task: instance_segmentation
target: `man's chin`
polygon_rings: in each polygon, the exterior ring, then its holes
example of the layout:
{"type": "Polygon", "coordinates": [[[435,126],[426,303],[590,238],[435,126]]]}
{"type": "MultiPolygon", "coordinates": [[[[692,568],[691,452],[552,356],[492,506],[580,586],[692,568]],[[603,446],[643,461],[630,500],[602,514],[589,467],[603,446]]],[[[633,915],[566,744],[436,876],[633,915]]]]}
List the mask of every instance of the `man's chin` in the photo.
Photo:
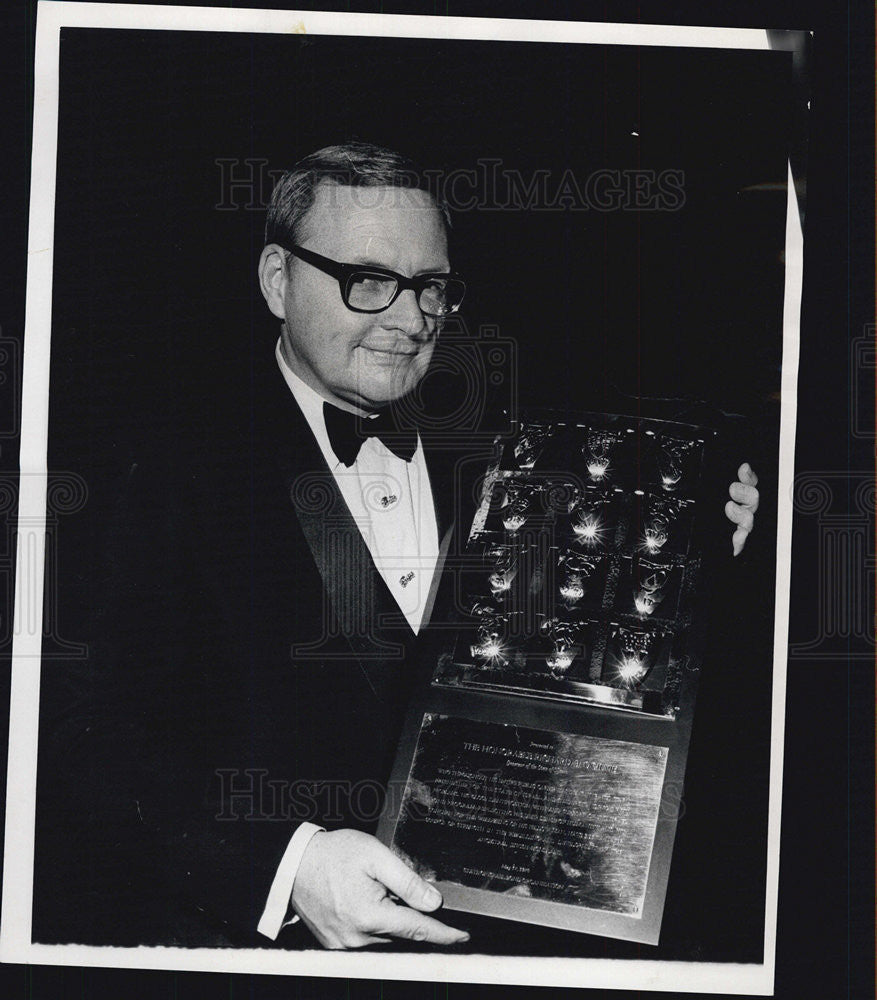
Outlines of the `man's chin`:
{"type": "Polygon", "coordinates": [[[415,388],[419,380],[414,380],[403,384],[398,382],[391,386],[369,385],[362,385],[358,387],[356,404],[370,410],[379,410],[396,403],[410,395],[415,388]]]}
{"type": "Polygon", "coordinates": [[[357,383],[357,394],[361,403],[375,409],[385,407],[409,395],[418,385],[426,373],[427,365],[409,362],[404,365],[387,366],[387,371],[365,373],[361,371],[357,383]]]}

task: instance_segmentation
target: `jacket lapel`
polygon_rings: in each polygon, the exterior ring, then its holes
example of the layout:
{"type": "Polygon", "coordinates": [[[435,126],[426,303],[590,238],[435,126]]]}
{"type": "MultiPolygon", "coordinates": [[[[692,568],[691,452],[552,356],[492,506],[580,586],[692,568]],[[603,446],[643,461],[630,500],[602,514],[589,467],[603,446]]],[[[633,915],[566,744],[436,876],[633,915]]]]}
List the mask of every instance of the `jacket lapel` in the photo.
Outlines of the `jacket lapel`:
{"type": "MultiPolygon", "coordinates": [[[[303,414],[270,356],[270,364],[255,382],[264,389],[256,403],[258,415],[254,429],[261,446],[273,452],[282,490],[301,529],[322,580],[326,597],[327,633],[334,639],[345,638],[376,694],[382,685],[375,673],[381,663],[401,660],[414,635],[375,566],[370,553],[303,414]]],[[[298,649],[299,654],[319,652],[314,649],[298,649]]]]}

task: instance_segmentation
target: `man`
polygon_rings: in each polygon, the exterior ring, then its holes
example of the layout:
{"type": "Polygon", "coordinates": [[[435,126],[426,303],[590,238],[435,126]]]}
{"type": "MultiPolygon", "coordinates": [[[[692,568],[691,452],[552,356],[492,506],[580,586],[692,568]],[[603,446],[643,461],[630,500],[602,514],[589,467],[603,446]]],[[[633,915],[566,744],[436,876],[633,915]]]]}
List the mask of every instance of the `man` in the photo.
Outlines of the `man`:
{"type": "MultiPolygon", "coordinates": [[[[280,181],[270,207],[266,240],[259,267],[260,286],[271,313],[283,322],[277,359],[289,387],[304,412],[353,513],[364,507],[356,493],[382,474],[381,452],[388,471],[398,462],[376,438],[369,439],[356,462],[358,477],[344,472],[329,449],[320,419],[320,400],[363,418],[375,418],[386,406],[411,394],[425,374],[434,349],[443,310],[454,311],[463,292],[450,275],[446,218],[426,190],[396,188],[404,176],[416,176],[408,165],[387,151],[357,145],[321,150],[280,181]],[[392,270],[411,280],[409,287],[359,274],[339,270],[339,264],[392,270]],[[374,302],[359,287],[376,285],[374,302]],[[446,301],[431,305],[430,300],[450,293],[446,301]]],[[[326,947],[354,947],[398,936],[448,945],[466,938],[419,911],[434,910],[441,897],[371,836],[346,830],[324,833],[309,825],[293,837],[285,860],[292,862],[275,884],[286,903],[291,888],[292,907],[326,947]],[[392,903],[387,893],[396,894],[409,908],[392,903]]],[[[436,536],[432,526],[429,476],[416,466],[421,449],[412,458],[420,486],[406,518],[397,520],[388,584],[416,632],[427,596],[423,578],[430,580],[435,562],[436,536]],[[396,579],[398,572],[409,559],[423,563],[414,570],[419,587],[403,593],[396,579]]],[[[742,550],[757,504],[756,478],[748,466],[742,466],[726,511],[737,526],[733,539],[734,554],[742,550]]],[[[369,547],[378,562],[389,555],[377,536],[369,547]]],[[[381,515],[358,522],[377,533],[381,515]]],[[[277,922],[264,921],[264,929],[273,937],[277,922]]]]}
{"type": "MultiPolygon", "coordinates": [[[[117,943],[302,944],[302,924],[327,948],[349,948],[402,939],[452,946],[469,936],[430,915],[442,904],[440,895],[372,836],[379,808],[363,794],[385,786],[405,707],[423,661],[424,637],[454,525],[466,531],[466,514],[455,519],[453,499],[463,452],[451,437],[440,448],[412,426],[410,400],[427,372],[445,316],[458,308],[465,290],[449,259],[447,216],[408,161],[391,151],[359,142],[319,150],[282,177],[272,198],[259,270],[260,292],[282,328],[276,348],[256,347],[245,377],[245,407],[223,415],[215,404],[195,434],[147,470],[133,469],[127,489],[142,513],[126,516],[111,551],[126,551],[137,576],[116,592],[96,657],[103,723],[90,730],[89,768],[105,847],[96,867],[109,867],[115,911],[131,913],[155,896],[152,929],[117,943]],[[186,913],[168,935],[166,915],[186,913]]],[[[743,465],[728,505],[735,555],[745,542],[758,501],[755,476],[743,465]]],[[[224,400],[221,385],[210,385],[211,395],[224,400]]]]}
{"type": "MultiPolygon", "coordinates": [[[[384,581],[416,634],[424,622],[440,549],[432,489],[421,441],[403,458],[376,437],[369,437],[350,461],[332,451],[330,432],[344,414],[367,420],[411,393],[427,372],[442,318],[458,308],[465,286],[449,272],[446,220],[426,189],[398,187],[413,170],[395,154],[363,145],[323,150],[305,160],[277,186],[269,213],[265,245],[259,265],[260,286],[271,313],[283,322],[277,358],[286,383],[306,417],[384,581]],[[367,501],[376,490],[386,502],[383,510],[367,501]]],[[[293,906],[321,943],[329,947],[353,947],[401,937],[449,945],[469,937],[420,912],[437,908],[442,897],[371,836],[346,829],[326,834],[308,823],[293,836],[271,891],[285,912],[291,889],[293,906]],[[392,893],[409,906],[395,905],[387,893],[392,893]]],[[[268,910],[259,928],[275,938],[279,927],[268,910]]]]}

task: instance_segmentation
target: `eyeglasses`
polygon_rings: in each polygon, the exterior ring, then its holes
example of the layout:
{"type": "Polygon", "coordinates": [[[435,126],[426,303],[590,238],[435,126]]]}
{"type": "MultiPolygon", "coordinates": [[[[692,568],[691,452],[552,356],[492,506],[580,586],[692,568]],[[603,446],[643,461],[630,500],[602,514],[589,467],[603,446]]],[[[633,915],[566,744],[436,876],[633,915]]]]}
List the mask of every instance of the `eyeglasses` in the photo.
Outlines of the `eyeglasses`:
{"type": "Polygon", "coordinates": [[[419,308],[424,315],[436,318],[446,316],[456,311],[462,302],[466,288],[465,283],[457,276],[447,273],[428,273],[409,278],[388,269],[370,265],[340,263],[300,246],[280,244],[290,253],[338,280],[340,290],[345,306],[355,312],[376,313],[388,309],[403,291],[410,289],[415,292],[419,308]]]}

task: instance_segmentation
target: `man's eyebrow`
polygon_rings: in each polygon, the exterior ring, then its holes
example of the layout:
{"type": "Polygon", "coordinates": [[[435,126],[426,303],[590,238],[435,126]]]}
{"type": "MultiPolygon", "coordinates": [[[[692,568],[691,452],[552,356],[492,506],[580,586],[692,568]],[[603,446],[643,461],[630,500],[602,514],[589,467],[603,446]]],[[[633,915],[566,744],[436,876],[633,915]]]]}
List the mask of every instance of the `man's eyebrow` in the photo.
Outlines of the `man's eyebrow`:
{"type": "MultiPolygon", "coordinates": [[[[386,263],[376,260],[366,255],[355,255],[349,259],[349,263],[374,268],[385,271],[392,271],[395,273],[402,273],[393,268],[389,267],[386,263]]],[[[450,273],[450,265],[442,264],[443,265],[424,268],[417,271],[412,277],[428,274],[441,274],[450,273]]]]}
{"type": "Polygon", "coordinates": [[[361,265],[369,267],[373,267],[384,270],[394,270],[385,263],[363,254],[364,255],[355,255],[349,258],[349,263],[361,265]]]}

